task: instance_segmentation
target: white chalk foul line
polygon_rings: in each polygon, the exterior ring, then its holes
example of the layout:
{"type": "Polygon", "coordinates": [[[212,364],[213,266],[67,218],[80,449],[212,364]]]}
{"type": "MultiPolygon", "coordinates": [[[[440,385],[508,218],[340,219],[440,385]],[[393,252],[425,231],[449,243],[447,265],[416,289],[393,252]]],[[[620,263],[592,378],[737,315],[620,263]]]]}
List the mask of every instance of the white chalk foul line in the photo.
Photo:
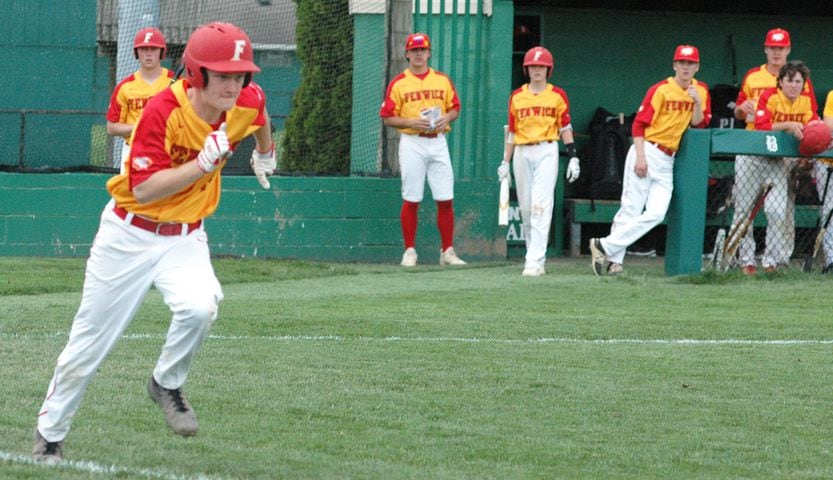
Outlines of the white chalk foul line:
{"type": "MultiPolygon", "coordinates": [[[[209,335],[208,339],[220,341],[256,341],[301,342],[305,341],[320,342],[347,342],[351,341],[370,342],[389,342],[468,343],[519,344],[548,344],[625,345],[629,344],[644,345],[690,345],[694,346],[713,345],[833,345],[833,339],[752,339],[730,338],[726,339],[664,338],[651,339],[629,338],[617,338],[603,339],[556,337],[522,338],[514,339],[502,338],[427,336],[406,337],[402,336],[371,337],[365,336],[315,335],[254,336],[236,335],[209,335]]],[[[60,338],[69,336],[67,331],[41,335],[8,335],[7,338],[31,339],[40,338],[60,338]]],[[[129,340],[165,340],[164,334],[126,334],[122,338],[129,340]]]]}
{"type": "MultiPolygon", "coordinates": [[[[37,465],[43,468],[47,468],[59,470],[64,470],[68,469],[85,473],[99,475],[112,474],[120,477],[127,476],[130,478],[142,478],[166,480],[218,480],[220,477],[212,477],[201,475],[191,475],[185,476],[172,473],[157,469],[133,469],[112,465],[103,465],[87,461],[75,461],[67,460],[57,465],[43,465],[36,462],[29,456],[25,456],[8,452],[0,451],[0,461],[4,461],[12,463],[37,465]]],[[[58,477],[57,471],[55,476],[58,477]]]]}

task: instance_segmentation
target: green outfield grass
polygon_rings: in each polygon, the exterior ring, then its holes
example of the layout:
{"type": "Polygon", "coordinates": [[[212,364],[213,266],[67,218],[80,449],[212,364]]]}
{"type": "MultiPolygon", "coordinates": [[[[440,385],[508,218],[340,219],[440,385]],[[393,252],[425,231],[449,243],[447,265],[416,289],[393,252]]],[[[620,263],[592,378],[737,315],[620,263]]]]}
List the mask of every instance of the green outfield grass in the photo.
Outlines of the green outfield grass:
{"type": "Polygon", "coordinates": [[[182,439],[169,431],[157,406],[147,396],[145,386],[168,327],[168,312],[154,291],[92,382],[65,444],[66,463],[56,468],[29,463],[35,418],[80,298],[84,260],[4,259],[0,268],[0,478],[42,479],[53,478],[270,479],[274,478],[445,479],[668,479],[691,478],[833,479],[833,423],[831,277],[795,272],[747,279],[739,274],[670,278],[663,275],[662,259],[629,259],[623,277],[593,277],[586,259],[553,259],[544,278],[521,278],[518,263],[486,263],[454,270],[425,265],[408,272],[397,266],[224,259],[214,260],[226,296],[218,320],[196,360],[185,389],[200,419],[200,435],[182,439]]]}

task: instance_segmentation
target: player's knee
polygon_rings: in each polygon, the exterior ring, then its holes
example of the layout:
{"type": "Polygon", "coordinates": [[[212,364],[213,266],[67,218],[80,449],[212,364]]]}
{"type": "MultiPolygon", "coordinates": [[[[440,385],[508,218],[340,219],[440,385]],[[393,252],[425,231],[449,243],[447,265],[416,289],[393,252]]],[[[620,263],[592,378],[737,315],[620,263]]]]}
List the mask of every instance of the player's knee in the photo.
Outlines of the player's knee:
{"type": "Polygon", "coordinates": [[[176,316],[184,324],[196,328],[207,328],[216,320],[220,300],[222,296],[211,295],[200,299],[192,299],[185,303],[179,308],[176,316]]]}

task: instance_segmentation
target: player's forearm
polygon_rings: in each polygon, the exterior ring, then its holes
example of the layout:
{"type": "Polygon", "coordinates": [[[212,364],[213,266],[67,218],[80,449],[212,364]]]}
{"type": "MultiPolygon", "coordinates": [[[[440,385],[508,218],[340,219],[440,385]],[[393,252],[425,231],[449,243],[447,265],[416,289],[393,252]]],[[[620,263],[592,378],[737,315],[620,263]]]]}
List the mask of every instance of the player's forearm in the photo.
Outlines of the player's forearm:
{"type": "Polygon", "coordinates": [[[174,194],[191,185],[205,174],[198,166],[196,161],[191,161],[186,163],[179,167],[161,170],[153,174],[146,180],[133,188],[133,193],[138,203],[142,204],[156,201],[174,194]]]}
{"type": "Polygon", "coordinates": [[[108,134],[112,136],[127,137],[131,135],[133,129],[133,125],[125,123],[115,122],[109,122],[108,120],[106,129],[108,134]]]}
{"type": "Polygon", "coordinates": [[[265,125],[261,127],[253,133],[256,143],[256,147],[257,151],[262,152],[266,152],[270,150],[273,142],[271,130],[271,125],[268,119],[265,125]]]}

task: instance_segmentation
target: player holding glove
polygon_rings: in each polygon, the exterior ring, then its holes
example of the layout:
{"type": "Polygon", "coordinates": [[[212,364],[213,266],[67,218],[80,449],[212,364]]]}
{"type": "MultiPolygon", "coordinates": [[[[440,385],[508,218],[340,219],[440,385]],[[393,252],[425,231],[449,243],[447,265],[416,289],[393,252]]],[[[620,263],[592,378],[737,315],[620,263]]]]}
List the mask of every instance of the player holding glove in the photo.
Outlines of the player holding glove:
{"type": "Polygon", "coordinates": [[[524,56],[524,72],[530,81],[513,92],[510,98],[508,119],[509,133],[505,146],[503,160],[498,168],[498,176],[501,181],[509,176],[509,162],[514,159],[514,170],[518,201],[521,211],[525,244],[527,250],[522,275],[534,277],[545,274],[546,251],[551,223],[559,157],[558,142],[562,137],[569,162],[565,178],[571,183],[578,179],[580,174],[579,160],[576,155],[567,95],[562,89],[549,83],[547,79],[551,76],[554,64],[552,54],[545,48],[539,46],[531,49],[524,56]]]}

